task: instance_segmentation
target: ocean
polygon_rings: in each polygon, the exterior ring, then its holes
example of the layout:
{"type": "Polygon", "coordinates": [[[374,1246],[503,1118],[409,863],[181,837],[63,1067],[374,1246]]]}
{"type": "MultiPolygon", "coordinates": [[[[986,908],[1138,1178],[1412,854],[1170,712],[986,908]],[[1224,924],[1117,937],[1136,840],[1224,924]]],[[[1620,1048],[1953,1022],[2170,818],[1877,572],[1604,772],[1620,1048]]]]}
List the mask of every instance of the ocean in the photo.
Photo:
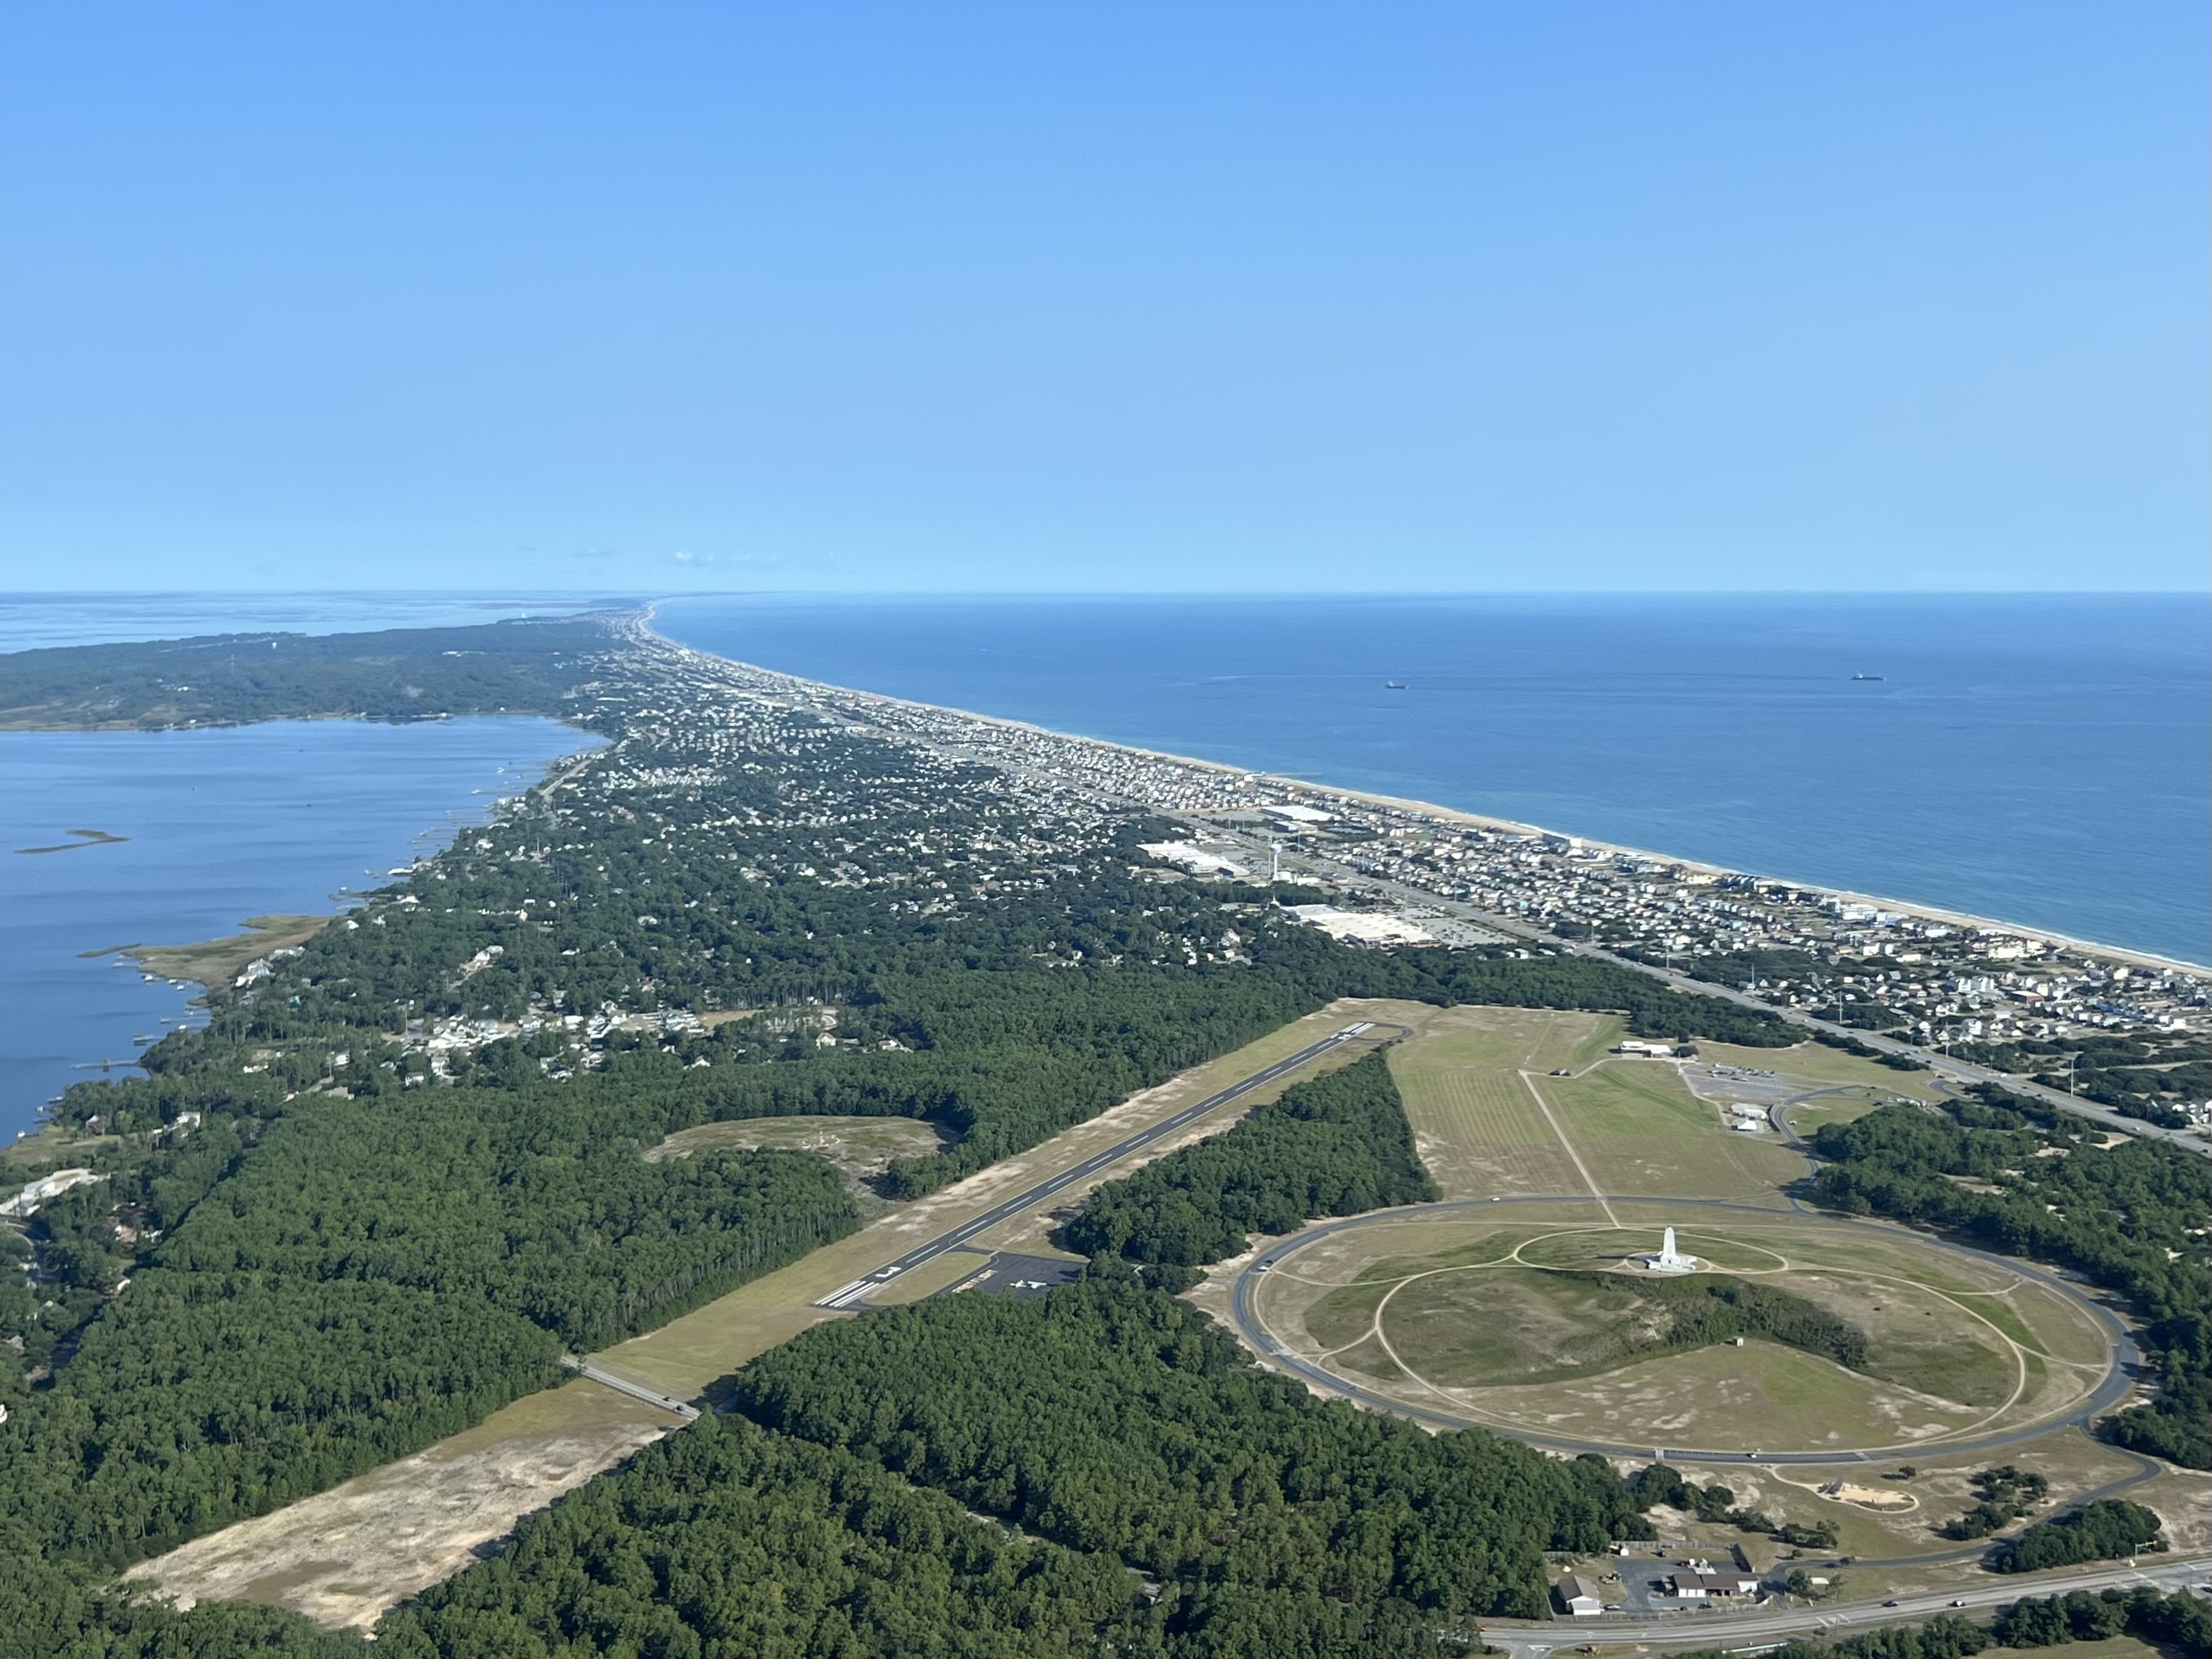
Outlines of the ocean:
{"type": "MultiPolygon", "coordinates": [[[[662,606],[661,631],[693,647],[819,679],[1140,745],[1446,805],[1684,857],[1967,911],[2202,963],[2212,956],[2212,627],[2203,598],[1626,598],[867,599],[771,596],[679,599],[662,606]]],[[[335,721],[172,733],[0,733],[0,1141],[33,1123],[40,1103],[189,1014],[188,994],[86,951],[228,935],[251,915],[322,910],[458,830],[590,739],[544,720],[499,719],[389,726],[335,721]],[[129,839],[39,855],[84,827],[129,839]]],[[[605,603],[511,594],[0,596],[0,649],[276,627],[313,632],[471,622],[605,603]]]]}
{"type": "Polygon", "coordinates": [[[1232,764],[1414,799],[1735,868],[1951,908],[2199,963],[2212,961],[2212,606],[2203,596],[1729,596],[1227,599],[834,599],[784,596],[692,598],[664,604],[657,627],[681,643],[809,678],[1232,764]]]}

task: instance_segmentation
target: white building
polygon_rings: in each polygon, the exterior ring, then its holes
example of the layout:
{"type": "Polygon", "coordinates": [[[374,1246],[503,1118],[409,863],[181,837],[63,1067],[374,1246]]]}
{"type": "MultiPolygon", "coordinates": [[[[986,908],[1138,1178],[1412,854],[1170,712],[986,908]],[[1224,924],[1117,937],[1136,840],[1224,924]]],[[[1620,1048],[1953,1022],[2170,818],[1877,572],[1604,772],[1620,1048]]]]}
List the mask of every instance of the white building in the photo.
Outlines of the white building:
{"type": "Polygon", "coordinates": [[[25,1185],[15,1196],[0,1203],[0,1217],[23,1218],[34,1213],[41,1203],[74,1188],[106,1180],[107,1176],[83,1169],[62,1170],[25,1185]]]}
{"type": "Polygon", "coordinates": [[[1180,841],[1139,844],[1139,849],[1165,862],[1174,864],[1200,873],[1217,873],[1231,876],[1242,876],[1248,872],[1246,867],[1232,860],[1190,842],[1180,841]]]}
{"type": "Polygon", "coordinates": [[[1565,1611],[1572,1617],[1593,1617],[1603,1613],[1605,1605],[1595,1587],[1579,1575],[1569,1574],[1563,1577],[1556,1587],[1557,1595],[1565,1611]]]}

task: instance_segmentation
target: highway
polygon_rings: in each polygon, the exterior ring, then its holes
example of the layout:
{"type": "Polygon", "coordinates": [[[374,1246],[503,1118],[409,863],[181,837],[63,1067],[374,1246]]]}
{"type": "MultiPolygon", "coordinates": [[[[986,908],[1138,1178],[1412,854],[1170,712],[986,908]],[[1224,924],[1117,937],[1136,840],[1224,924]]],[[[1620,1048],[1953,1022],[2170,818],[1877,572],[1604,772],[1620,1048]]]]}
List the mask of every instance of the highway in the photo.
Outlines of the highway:
{"type": "MultiPolygon", "coordinates": [[[[1799,1451],[1658,1446],[1542,1437],[1405,1401],[1372,1389],[1290,1352],[1257,1316],[1253,1299],[1265,1276],[1320,1240],[1380,1220],[1396,1224],[1421,1218],[1478,1212],[1497,1206],[1582,1201],[1735,1210],[1771,1222],[1787,1212],[1713,1200],[1606,1194],[1601,1200],[1579,1194],[1455,1200],[1431,1205],[1406,1206],[1311,1226],[1246,1267],[1231,1283],[1231,1320],[1242,1338],[1271,1363],[1340,1396],[1440,1429],[1482,1427],[1553,1451],[1713,1463],[1827,1466],[1842,1462],[1886,1461],[1917,1453],[1954,1454],[1993,1449],[2039,1437],[2067,1423],[2086,1424],[2113,1409],[2131,1392],[2142,1364],[2141,1351],[2115,1316],[2062,1276],[2021,1261],[1946,1243],[1942,1248],[1960,1252],[2034,1281],[2076,1302],[2094,1317],[2112,1343],[2112,1363],[2097,1388],[2069,1414],[1990,1435],[1894,1447],[1799,1451]]],[[[1882,1222],[1823,1215],[1822,1224],[1869,1230],[1927,1245],[1927,1237],[1882,1222]]]]}
{"type": "MultiPolygon", "coordinates": [[[[1720,998],[1807,1028],[1853,1039],[1882,1052],[1905,1054],[1927,1065],[1936,1075],[1961,1085],[1988,1082],[2066,1110],[2116,1133],[2166,1140],[2203,1156],[2212,1157],[2212,1140],[2186,1130],[2166,1129],[2086,1102],[2017,1075],[2003,1073],[1901,1042],[1819,1018],[1804,1010],[1771,1003],[1750,994],[1614,953],[1600,946],[1554,936],[1522,919],[1499,915],[1432,892],[1352,869],[1307,843],[1285,850],[1285,872],[1300,865],[1333,881],[1451,915],[1507,939],[1610,963],[1658,979],[1678,989],[1720,998]]],[[[702,665],[721,663],[652,633],[649,611],[617,623],[617,633],[649,649],[670,652],[702,665]]],[[[1039,775],[999,756],[956,744],[937,745],[945,755],[1000,769],[1047,787],[1065,787],[1065,778],[1039,775]]],[[[1179,815],[1202,820],[1241,843],[1255,868],[1267,866],[1273,845],[1243,825],[1196,812],[1179,815]]],[[[1095,799],[1148,814],[1160,810],[1148,803],[1105,791],[1094,791],[1095,799]]],[[[836,713],[830,717],[845,726],[865,724],[848,715],[836,713]]]]}
{"type": "Polygon", "coordinates": [[[2151,1585],[2171,1593],[2212,1577],[2212,1557],[2175,1559],[2150,1556],[2136,1564],[2104,1565],[2016,1577],[1945,1590],[1902,1595],[1887,1603],[1871,1601],[1820,1606],[1687,1612],[1638,1620],[1611,1614],[1551,1622],[1483,1620],[1480,1631],[1486,1644],[1527,1659],[1588,1643],[1713,1646],[1740,1653],[1791,1639],[1831,1635],[1887,1624],[1918,1623],[1945,1611],[1984,1614],[2027,1597],[2040,1597],[2074,1590],[2151,1585]]]}
{"type": "Polygon", "coordinates": [[[826,1309],[851,1309],[863,1304],[867,1295],[907,1272],[955,1249],[1000,1224],[1039,1206],[1067,1188],[1085,1181],[1146,1146],[1172,1135],[1216,1110],[1345,1045],[1364,1040],[1410,1036],[1409,1027],[1359,1020],[1158,1121],[1070,1169],[1055,1175],[906,1253],[889,1264],[830,1293],[813,1304],[826,1309]]]}
{"type": "MultiPolygon", "coordinates": [[[[1601,947],[1552,935],[1522,920],[1500,916],[1423,890],[1363,873],[1300,845],[1294,856],[1331,880],[1385,895],[1407,904],[1428,907],[1526,944],[1604,961],[1655,977],[1678,989],[1721,998],[1807,1028],[1853,1039],[1882,1052],[1905,1054],[1927,1065],[1938,1076],[1958,1084],[1993,1083],[2015,1093],[2046,1103],[2117,1133],[2164,1140],[2203,1156],[2212,1157],[2212,1141],[2186,1130],[2168,1129],[2126,1116],[2016,1075],[2003,1073],[1890,1038],[1821,1019],[1801,1009],[1771,1003],[1750,994],[1617,954],[1601,947]]],[[[1231,824],[1216,826],[1243,839],[1254,860],[1264,864],[1267,848],[1231,824]]]]}

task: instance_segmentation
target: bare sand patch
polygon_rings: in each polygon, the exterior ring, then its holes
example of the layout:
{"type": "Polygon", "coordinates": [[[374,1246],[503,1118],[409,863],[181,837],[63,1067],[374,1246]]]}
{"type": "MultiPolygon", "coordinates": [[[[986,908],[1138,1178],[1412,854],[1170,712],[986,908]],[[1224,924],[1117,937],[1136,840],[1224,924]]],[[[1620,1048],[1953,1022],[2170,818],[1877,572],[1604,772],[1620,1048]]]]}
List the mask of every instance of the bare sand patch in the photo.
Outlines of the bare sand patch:
{"type": "Polygon", "coordinates": [[[200,1601],[235,1599],[288,1607],[327,1626],[367,1627],[388,1609],[466,1566],[511,1529],[518,1517],[540,1508],[677,1426],[672,1415],[594,1382],[581,1379],[514,1403],[473,1430],[266,1516],[231,1526],[132,1569],[125,1582],[191,1606],[200,1601]]]}

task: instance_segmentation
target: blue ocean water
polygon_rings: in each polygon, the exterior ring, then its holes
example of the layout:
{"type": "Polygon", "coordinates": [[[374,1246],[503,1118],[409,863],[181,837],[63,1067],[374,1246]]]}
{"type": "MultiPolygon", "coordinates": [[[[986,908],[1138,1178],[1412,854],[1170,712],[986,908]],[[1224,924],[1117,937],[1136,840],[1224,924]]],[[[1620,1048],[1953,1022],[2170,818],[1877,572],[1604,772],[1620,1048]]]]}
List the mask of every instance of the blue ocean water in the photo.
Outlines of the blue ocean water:
{"type": "Polygon", "coordinates": [[[82,954],[129,943],[187,943],[234,933],[252,915],[322,912],[488,812],[496,798],[526,788],[555,759],[592,745],[590,736],[547,720],[501,717],[387,726],[351,721],[283,722],[242,728],[158,732],[0,732],[0,1144],[34,1124],[39,1107],[72,1082],[100,1077],[100,1060],[131,1061],[137,1035],[157,1036],[190,1017],[189,991],[148,981],[122,957],[82,954]],[[125,840],[40,854],[16,849],[68,844],[76,829],[95,829],[125,840]]]}
{"type": "Polygon", "coordinates": [[[1445,805],[1717,864],[1961,910],[2202,963],[2212,953],[2212,607],[2203,596],[1692,596],[889,600],[778,596],[678,599],[661,608],[660,631],[693,647],[811,678],[1166,750],[1445,805]]]}

